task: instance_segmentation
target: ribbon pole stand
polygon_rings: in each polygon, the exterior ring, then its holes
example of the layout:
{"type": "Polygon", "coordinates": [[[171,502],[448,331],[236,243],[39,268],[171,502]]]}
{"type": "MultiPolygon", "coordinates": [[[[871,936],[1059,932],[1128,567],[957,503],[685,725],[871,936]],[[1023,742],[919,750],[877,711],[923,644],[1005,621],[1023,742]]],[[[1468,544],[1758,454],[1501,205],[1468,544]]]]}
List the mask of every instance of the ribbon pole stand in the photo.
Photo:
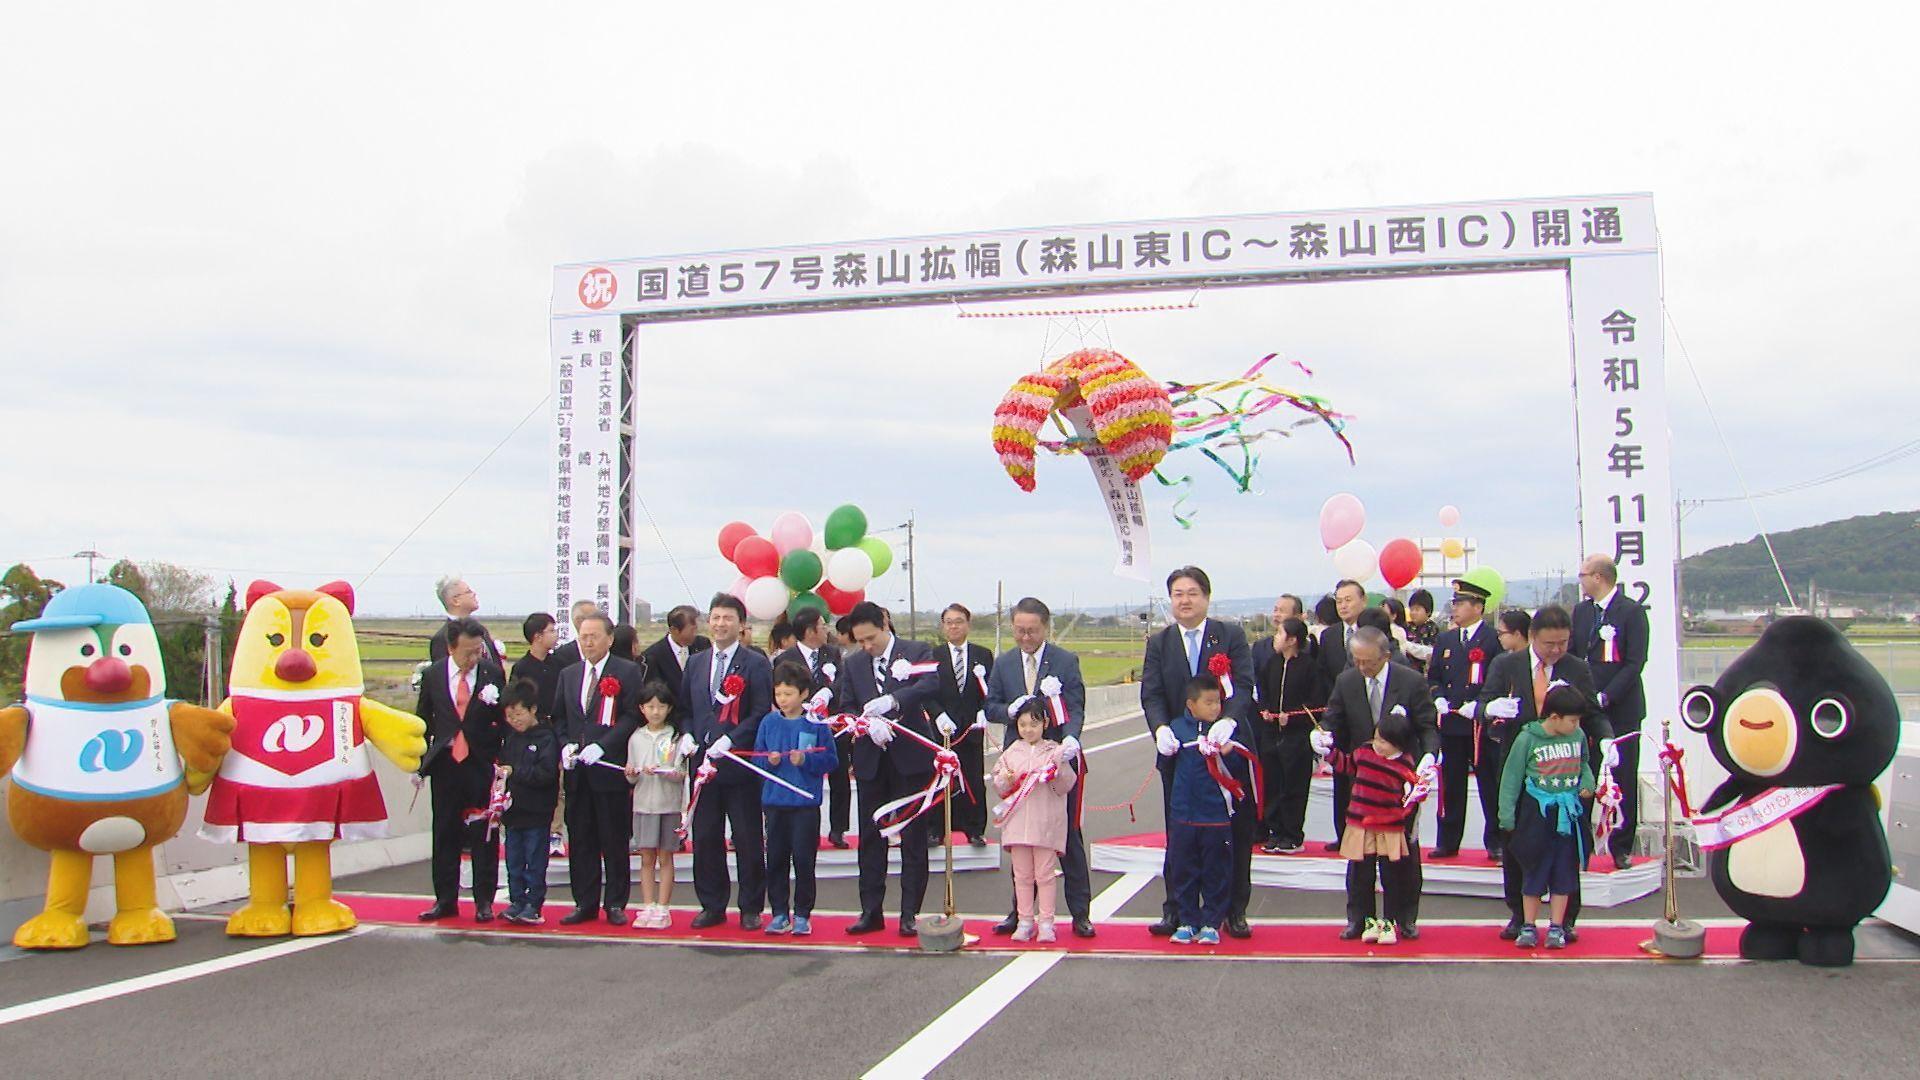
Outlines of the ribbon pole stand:
{"type": "MultiPolygon", "coordinates": [[[[950,781],[942,803],[944,870],[944,914],[921,918],[918,923],[918,939],[921,950],[926,952],[945,953],[958,951],[965,943],[964,922],[956,916],[954,885],[952,830],[952,802],[955,785],[950,781]]],[[[951,751],[952,736],[942,735],[942,745],[951,751]]]]}
{"type": "MultiPolygon", "coordinates": [[[[1663,817],[1663,855],[1662,880],[1665,906],[1663,920],[1655,924],[1651,950],[1669,958],[1682,959],[1697,959],[1704,953],[1705,929],[1699,923],[1681,918],[1679,913],[1675,885],[1673,841],[1673,784],[1662,767],[1663,817]]],[[[1671,720],[1662,720],[1662,746],[1671,745],[1671,720]]]]}

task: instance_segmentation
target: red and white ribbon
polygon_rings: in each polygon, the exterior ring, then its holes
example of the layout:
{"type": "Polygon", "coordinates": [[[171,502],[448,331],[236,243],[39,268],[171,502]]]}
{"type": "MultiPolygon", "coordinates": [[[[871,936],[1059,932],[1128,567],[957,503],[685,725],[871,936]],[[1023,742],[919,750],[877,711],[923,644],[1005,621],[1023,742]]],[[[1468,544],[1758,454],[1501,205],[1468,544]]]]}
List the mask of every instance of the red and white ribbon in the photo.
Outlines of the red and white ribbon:
{"type": "Polygon", "coordinates": [[[988,696],[988,689],[986,679],[987,669],[985,665],[975,664],[971,670],[975,681],[983,697],[988,696]]]}
{"type": "Polygon", "coordinates": [[[1707,850],[1718,850],[1758,834],[1783,822],[1788,821],[1811,808],[1843,785],[1832,784],[1812,787],[1791,787],[1771,788],[1749,799],[1737,803],[1722,813],[1692,819],[1700,846],[1707,850]]]}
{"type": "Polygon", "coordinates": [[[684,838],[690,834],[690,824],[702,792],[707,783],[717,774],[717,767],[704,759],[695,771],[694,778],[688,803],[682,815],[681,823],[676,831],[678,836],[684,838]]]}
{"type": "Polygon", "coordinates": [[[507,790],[507,776],[496,768],[490,789],[488,805],[482,809],[468,809],[462,818],[467,825],[483,821],[487,823],[485,835],[490,840],[498,827],[503,814],[512,804],[511,794],[507,790]]]}
{"type": "Polygon", "coordinates": [[[1618,744],[1625,740],[1642,739],[1657,752],[1664,781],[1680,803],[1680,814],[1691,821],[1694,817],[1683,768],[1684,749],[1672,742],[1662,743],[1650,733],[1639,730],[1601,741],[1602,757],[1595,793],[1596,809],[1593,828],[1596,848],[1605,846],[1612,833],[1624,825],[1624,793],[1613,773],[1622,762],[1618,744]]]}
{"type": "Polygon", "coordinates": [[[1199,749],[1211,777],[1219,788],[1225,800],[1229,817],[1234,814],[1234,802],[1247,796],[1245,788],[1231,774],[1220,759],[1224,756],[1238,755],[1250,763],[1254,778],[1253,793],[1257,819],[1264,819],[1264,778],[1259,755],[1233,739],[1217,742],[1203,732],[1193,742],[1181,744],[1199,749]]]}
{"type": "MultiPolygon", "coordinates": [[[[934,754],[934,775],[928,785],[920,791],[890,802],[876,809],[871,819],[880,827],[880,835],[889,838],[899,835],[907,825],[929,811],[938,807],[943,799],[951,795],[951,788],[957,784],[963,794],[967,791],[957,755],[949,749],[939,747],[934,754]]],[[[909,735],[920,738],[915,732],[907,731],[909,735]]]]}
{"type": "Polygon", "coordinates": [[[1063,699],[1063,686],[1057,677],[1050,675],[1040,681],[1038,689],[1046,699],[1053,718],[1053,725],[1063,728],[1067,725],[1068,720],[1063,699]]]}
{"type": "Polygon", "coordinates": [[[1208,671],[1219,679],[1221,683],[1223,700],[1232,698],[1234,693],[1232,678],[1232,659],[1223,653],[1216,653],[1208,659],[1208,671]]]}
{"type": "Polygon", "coordinates": [[[1016,788],[1006,800],[993,808],[992,814],[996,823],[1003,824],[1034,789],[1057,778],[1060,766],[1058,758],[1047,760],[1041,767],[1022,773],[1017,779],[1016,788]]]}
{"type": "Polygon", "coordinates": [[[938,669],[938,661],[930,661],[919,663],[910,662],[905,657],[895,658],[890,670],[893,680],[897,682],[904,682],[916,676],[935,673],[938,669]]]}

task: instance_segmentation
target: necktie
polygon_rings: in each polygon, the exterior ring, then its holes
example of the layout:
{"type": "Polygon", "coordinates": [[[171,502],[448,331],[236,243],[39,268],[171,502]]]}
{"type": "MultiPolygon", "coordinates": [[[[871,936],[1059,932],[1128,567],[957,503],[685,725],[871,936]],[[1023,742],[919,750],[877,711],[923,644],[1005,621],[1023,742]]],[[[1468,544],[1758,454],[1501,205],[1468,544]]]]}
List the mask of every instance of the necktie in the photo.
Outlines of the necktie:
{"type": "Polygon", "coordinates": [[[954,651],[954,668],[957,688],[961,691],[965,692],[967,677],[965,666],[965,650],[963,646],[955,646],[954,651]]]}
{"type": "Polygon", "coordinates": [[[1025,692],[1030,695],[1035,691],[1037,672],[1037,658],[1035,653],[1025,653],[1023,663],[1025,692]]]}
{"type": "Polygon", "coordinates": [[[1549,679],[1546,664],[1536,662],[1533,683],[1533,687],[1536,716],[1542,715],[1544,708],[1544,699],[1548,689],[1549,679]]]}
{"type": "Polygon", "coordinates": [[[1368,679],[1368,698],[1370,711],[1376,726],[1381,718],[1382,701],[1383,697],[1379,676],[1368,679]]]}
{"type": "MultiPolygon", "coordinates": [[[[454,692],[454,703],[457,716],[463,721],[471,700],[471,691],[466,674],[456,673],[454,692]]],[[[450,749],[452,759],[457,763],[464,762],[470,753],[463,728],[457,727],[450,749]]]]}
{"type": "Polygon", "coordinates": [[[810,659],[810,668],[813,681],[818,682],[821,672],[821,662],[822,650],[814,650],[810,659]]]}
{"type": "Polygon", "coordinates": [[[725,655],[716,651],[712,664],[712,681],[711,692],[713,697],[717,699],[721,694],[721,686],[726,674],[730,650],[725,655]]]}
{"type": "Polygon", "coordinates": [[[1199,650],[1197,641],[1198,629],[1184,631],[1190,671],[1190,675],[1197,675],[1199,663],[1199,650]]]}
{"type": "Polygon", "coordinates": [[[588,664],[586,676],[583,682],[581,698],[581,705],[583,713],[587,710],[598,685],[599,679],[599,663],[588,664]]]}

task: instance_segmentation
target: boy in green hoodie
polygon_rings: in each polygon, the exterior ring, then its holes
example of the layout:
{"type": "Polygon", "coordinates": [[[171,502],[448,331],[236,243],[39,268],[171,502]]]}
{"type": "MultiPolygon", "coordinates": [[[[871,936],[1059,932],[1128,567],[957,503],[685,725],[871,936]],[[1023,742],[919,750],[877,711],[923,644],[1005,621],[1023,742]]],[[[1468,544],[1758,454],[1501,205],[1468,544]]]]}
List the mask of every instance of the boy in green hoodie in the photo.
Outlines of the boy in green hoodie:
{"type": "Polygon", "coordinates": [[[1598,705],[1582,691],[1564,683],[1556,683],[1545,693],[1541,719],[1526,725],[1514,738],[1502,775],[1499,796],[1499,824],[1511,837],[1508,853],[1519,859],[1523,874],[1523,926],[1514,944],[1529,949],[1540,943],[1535,926],[1543,894],[1550,897],[1550,924],[1545,947],[1556,950],[1566,946],[1565,916],[1569,894],[1578,886],[1578,875],[1586,859],[1584,799],[1591,798],[1595,784],[1586,756],[1581,720],[1596,711],[1598,705]]]}

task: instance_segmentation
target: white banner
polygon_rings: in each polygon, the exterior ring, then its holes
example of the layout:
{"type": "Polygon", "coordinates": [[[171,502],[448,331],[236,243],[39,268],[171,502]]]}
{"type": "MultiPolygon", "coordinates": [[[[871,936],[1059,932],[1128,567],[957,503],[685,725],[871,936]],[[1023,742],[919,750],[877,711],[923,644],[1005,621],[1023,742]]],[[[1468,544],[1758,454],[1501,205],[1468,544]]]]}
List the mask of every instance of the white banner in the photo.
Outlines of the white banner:
{"type": "Polygon", "coordinates": [[[1119,551],[1113,572],[1116,576],[1141,581],[1149,581],[1151,566],[1151,546],[1145,505],[1138,485],[1119,468],[1109,454],[1099,446],[1087,406],[1083,403],[1060,411],[1073,427],[1076,436],[1089,448],[1082,456],[1087,460],[1103,503],[1109,514],[1119,551]]]}
{"type": "Polygon", "coordinates": [[[913,297],[919,302],[1040,287],[1114,289],[1141,282],[1191,281],[1196,285],[1233,278],[1274,278],[1332,270],[1378,270],[1562,259],[1595,254],[1654,252],[1656,241],[1651,195],[1634,195],[1519,200],[1412,207],[1234,216],[977,232],[913,238],[655,257],[555,267],[551,308],[554,316],[630,312],[648,317],[672,314],[753,314],[752,307],[886,301],[890,297],[913,297]]]}
{"type": "Polygon", "coordinates": [[[591,600],[615,615],[618,538],[618,447],[621,349],[619,316],[605,315],[550,322],[553,371],[553,472],[554,514],[553,609],[563,640],[573,637],[568,611],[577,600],[591,600]]]}

